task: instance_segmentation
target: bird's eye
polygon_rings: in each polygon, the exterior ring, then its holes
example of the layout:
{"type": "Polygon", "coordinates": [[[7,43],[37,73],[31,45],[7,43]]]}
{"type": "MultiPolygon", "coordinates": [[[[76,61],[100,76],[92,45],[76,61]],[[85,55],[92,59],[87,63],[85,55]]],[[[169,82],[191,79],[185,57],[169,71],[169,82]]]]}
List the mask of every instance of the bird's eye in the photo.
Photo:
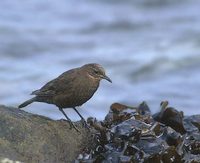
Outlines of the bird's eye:
{"type": "Polygon", "coordinates": [[[98,74],[100,72],[98,70],[94,69],[95,74],[98,74]]]}

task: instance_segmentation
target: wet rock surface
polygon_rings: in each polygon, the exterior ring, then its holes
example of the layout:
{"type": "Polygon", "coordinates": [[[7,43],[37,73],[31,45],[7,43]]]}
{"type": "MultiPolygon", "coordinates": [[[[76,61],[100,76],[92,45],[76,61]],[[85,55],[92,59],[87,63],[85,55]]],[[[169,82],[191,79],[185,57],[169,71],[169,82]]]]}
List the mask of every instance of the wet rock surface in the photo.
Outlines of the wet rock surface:
{"type": "Polygon", "coordinates": [[[88,163],[152,163],[174,163],[200,163],[200,115],[188,116],[184,116],[183,113],[178,111],[172,107],[168,107],[168,101],[163,101],[160,105],[160,112],[152,115],[149,106],[144,102],[136,107],[128,106],[118,103],[112,104],[109,112],[103,121],[99,121],[92,117],[87,120],[91,128],[90,132],[84,128],[80,122],[77,122],[76,125],[80,131],[79,133],[70,127],[67,121],[63,120],[55,121],[45,117],[31,114],[15,108],[0,106],[0,161],[10,160],[24,162],[37,162],[60,163],[65,162],[88,163]]]}
{"type": "Polygon", "coordinates": [[[136,107],[132,107],[117,103],[112,104],[108,114],[103,121],[98,121],[94,118],[89,118],[88,122],[97,132],[93,134],[95,145],[95,147],[89,150],[81,152],[76,160],[76,163],[100,163],[98,162],[107,163],[153,163],[181,163],[185,162],[190,163],[196,163],[200,162],[200,115],[184,117],[183,113],[178,111],[172,107],[168,107],[168,101],[163,101],[160,105],[160,112],[156,114],[152,115],[148,105],[144,102],[136,107]]]}
{"type": "Polygon", "coordinates": [[[0,162],[7,161],[13,161],[37,163],[61,163],[72,162],[78,155],[82,151],[87,147],[91,146],[91,136],[87,129],[83,128],[81,123],[77,122],[76,124],[81,133],[79,133],[73,129],[68,128],[70,127],[67,121],[61,120],[55,121],[45,117],[28,113],[24,111],[15,108],[0,106],[0,162]]]}

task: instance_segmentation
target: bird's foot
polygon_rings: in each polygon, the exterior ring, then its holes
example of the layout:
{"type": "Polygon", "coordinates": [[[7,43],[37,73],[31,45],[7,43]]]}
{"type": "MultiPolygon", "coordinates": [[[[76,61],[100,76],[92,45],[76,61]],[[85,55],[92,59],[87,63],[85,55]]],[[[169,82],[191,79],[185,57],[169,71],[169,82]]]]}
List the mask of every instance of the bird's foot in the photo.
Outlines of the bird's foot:
{"type": "Polygon", "coordinates": [[[90,128],[85,119],[81,119],[81,120],[83,127],[88,128],[86,129],[90,130],[90,128]]]}
{"type": "Polygon", "coordinates": [[[74,128],[76,131],[80,133],[80,130],[76,127],[74,123],[70,121],[67,122],[70,124],[70,129],[74,128]]]}
{"type": "Polygon", "coordinates": [[[68,122],[70,126],[70,129],[74,128],[77,132],[80,132],[73,122],[70,121],[65,119],[62,119],[59,121],[68,122]]]}

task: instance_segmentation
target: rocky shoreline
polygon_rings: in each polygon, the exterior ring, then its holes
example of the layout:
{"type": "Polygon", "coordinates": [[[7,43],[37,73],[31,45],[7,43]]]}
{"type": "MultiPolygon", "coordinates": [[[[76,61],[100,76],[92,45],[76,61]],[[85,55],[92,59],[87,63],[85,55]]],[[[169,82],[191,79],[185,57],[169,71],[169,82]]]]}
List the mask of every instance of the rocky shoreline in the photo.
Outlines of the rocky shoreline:
{"type": "Polygon", "coordinates": [[[80,132],[70,129],[67,121],[63,120],[56,121],[42,116],[32,114],[16,108],[8,107],[0,105],[0,161],[9,160],[22,162],[61,163],[67,162],[86,163],[99,162],[110,163],[114,162],[127,163],[152,163],[150,162],[159,163],[161,162],[166,163],[173,162],[180,163],[184,162],[191,163],[196,163],[200,162],[200,115],[188,116],[184,116],[182,112],[177,111],[175,108],[169,107],[167,100],[160,103],[160,112],[152,115],[148,105],[144,102],[136,107],[132,107],[117,103],[112,104],[109,112],[103,121],[98,121],[92,117],[87,120],[91,128],[91,132],[84,128],[80,122],[75,123],[80,132]]]}
{"type": "Polygon", "coordinates": [[[96,148],[80,154],[76,161],[78,163],[86,162],[93,163],[91,162],[99,163],[97,162],[110,163],[174,163],[200,163],[200,115],[188,116],[184,116],[182,112],[177,111],[175,108],[169,107],[167,100],[160,103],[160,112],[152,115],[148,105],[144,102],[136,107],[132,107],[117,103],[112,104],[109,112],[104,121],[98,121],[93,118],[88,119],[90,123],[98,132],[95,134],[96,138],[96,148]]]}

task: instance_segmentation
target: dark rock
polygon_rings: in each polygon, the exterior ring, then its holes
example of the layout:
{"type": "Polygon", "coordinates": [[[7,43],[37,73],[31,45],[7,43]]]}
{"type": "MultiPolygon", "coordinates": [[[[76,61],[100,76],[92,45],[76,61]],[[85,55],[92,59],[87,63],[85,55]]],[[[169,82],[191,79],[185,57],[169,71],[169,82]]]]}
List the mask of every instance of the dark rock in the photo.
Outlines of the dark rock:
{"type": "Polygon", "coordinates": [[[149,107],[146,102],[142,102],[139,106],[138,109],[138,113],[142,115],[150,115],[151,113],[150,109],[149,108],[149,107]]]}
{"type": "Polygon", "coordinates": [[[125,105],[118,103],[113,103],[110,108],[110,110],[108,114],[106,116],[104,122],[105,126],[109,127],[110,125],[115,123],[116,124],[124,121],[131,118],[131,117],[135,115],[135,114],[138,109],[137,107],[133,107],[125,105]]]}
{"type": "Polygon", "coordinates": [[[119,161],[121,163],[129,163],[133,161],[131,160],[133,160],[131,156],[120,156],[119,161]]]}
{"type": "Polygon", "coordinates": [[[143,151],[148,155],[152,155],[164,152],[169,146],[168,146],[166,142],[159,138],[155,139],[156,138],[150,138],[148,139],[143,140],[141,138],[139,142],[135,144],[139,149],[143,151]]]}
{"type": "MultiPolygon", "coordinates": [[[[118,137],[125,140],[131,139],[131,140],[136,142],[137,141],[140,139],[141,131],[142,130],[138,128],[139,123],[141,123],[143,123],[136,120],[130,119],[128,120],[127,120],[123,122],[118,125],[117,125],[112,128],[111,129],[111,133],[113,133],[114,137],[118,137]]],[[[143,124],[139,124],[141,125],[143,124]]]]}
{"type": "Polygon", "coordinates": [[[165,127],[162,137],[162,139],[166,141],[169,146],[173,146],[177,147],[182,141],[182,139],[180,133],[177,132],[170,127],[165,127]]]}
{"type": "MultiPolygon", "coordinates": [[[[175,109],[171,107],[167,107],[168,103],[166,100],[161,103],[161,111],[154,115],[154,121],[147,104],[143,103],[135,110],[131,109],[125,105],[115,104],[108,114],[106,119],[102,122],[96,121],[97,126],[93,125],[98,132],[95,134],[98,138],[99,142],[97,148],[92,150],[94,154],[88,159],[88,162],[95,162],[112,163],[112,162],[119,163],[185,163],[183,162],[192,163],[200,163],[200,134],[199,129],[200,119],[200,115],[185,117],[182,112],[179,112],[175,109]],[[106,136],[106,141],[101,141],[105,138],[106,136]]],[[[81,163],[83,159],[78,161],[81,163]]]]}
{"type": "Polygon", "coordinates": [[[199,126],[200,122],[200,115],[191,115],[193,116],[188,116],[184,117],[184,124],[185,128],[189,134],[190,133],[199,132],[200,130],[199,126]]]}
{"type": "Polygon", "coordinates": [[[132,144],[127,145],[124,149],[125,149],[123,155],[128,156],[132,156],[132,160],[136,162],[140,162],[143,158],[144,156],[144,152],[134,145],[132,144]]]}
{"type": "Polygon", "coordinates": [[[178,153],[175,147],[173,146],[169,147],[162,155],[162,162],[165,163],[172,163],[170,162],[178,163],[182,163],[182,161],[183,163],[182,158],[178,153]]]}
{"type": "Polygon", "coordinates": [[[162,161],[162,159],[160,155],[158,154],[154,154],[150,155],[150,156],[145,158],[144,161],[144,163],[161,163],[162,161]]]}
{"type": "Polygon", "coordinates": [[[161,107],[162,109],[161,110],[159,113],[153,115],[154,120],[162,123],[166,125],[171,127],[172,128],[176,131],[182,134],[185,134],[186,132],[186,131],[183,124],[183,116],[182,112],[179,112],[175,109],[171,107],[166,107],[165,103],[160,103],[162,104],[160,105],[164,104],[165,105],[165,109],[164,107],[163,109],[162,106],[161,107]]]}

